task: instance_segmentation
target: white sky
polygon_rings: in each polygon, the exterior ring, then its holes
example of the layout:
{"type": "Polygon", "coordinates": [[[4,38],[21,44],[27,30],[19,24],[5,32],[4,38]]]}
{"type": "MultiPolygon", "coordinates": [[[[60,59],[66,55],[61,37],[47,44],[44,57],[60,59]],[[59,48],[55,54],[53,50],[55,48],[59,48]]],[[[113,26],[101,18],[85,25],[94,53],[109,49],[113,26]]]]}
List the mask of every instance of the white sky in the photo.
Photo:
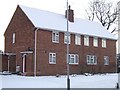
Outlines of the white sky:
{"type": "MultiPolygon", "coordinates": [[[[4,33],[9,23],[16,8],[18,4],[27,6],[41,9],[50,11],[58,13],[64,14],[64,13],[66,9],[66,2],[67,0],[2,0],[0,2],[0,50],[3,50],[4,52],[4,33]]],[[[87,19],[87,16],[85,10],[88,6],[88,3],[92,0],[68,0],[69,2],[69,5],[70,3],[72,9],[74,9],[74,15],[77,17],[87,19]]],[[[108,0],[108,1],[112,2],[111,1],[116,4],[116,2],[120,1],[118,0],[108,0]]]]}

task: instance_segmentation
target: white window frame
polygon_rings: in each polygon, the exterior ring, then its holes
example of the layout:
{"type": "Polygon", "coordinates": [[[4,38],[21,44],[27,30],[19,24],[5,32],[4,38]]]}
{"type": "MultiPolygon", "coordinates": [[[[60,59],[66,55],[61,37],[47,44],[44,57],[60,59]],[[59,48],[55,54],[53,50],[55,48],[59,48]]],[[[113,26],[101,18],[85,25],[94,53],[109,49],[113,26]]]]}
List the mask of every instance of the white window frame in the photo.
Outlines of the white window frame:
{"type": "Polygon", "coordinates": [[[75,44],[77,45],[81,45],[81,35],[77,34],[75,34],[75,44]]]}
{"type": "Polygon", "coordinates": [[[85,46],[89,46],[89,36],[84,36],[84,44],[85,46]]]}
{"type": "Polygon", "coordinates": [[[68,58],[69,62],[69,64],[79,64],[79,55],[77,54],[69,54],[68,58]]]}
{"type": "Polygon", "coordinates": [[[69,45],[71,41],[70,37],[71,39],[70,34],[69,32],[68,35],[68,41],[67,38],[67,33],[68,32],[64,33],[64,43],[67,44],[67,40],[69,45]]]}
{"type": "Polygon", "coordinates": [[[53,31],[52,34],[52,42],[57,43],[59,43],[59,32],[57,31],[53,31]]]}
{"type": "Polygon", "coordinates": [[[56,64],[56,53],[49,53],[49,64],[56,64]],[[55,60],[54,61],[54,59],[55,59],[55,60]]]}
{"type": "Polygon", "coordinates": [[[90,65],[96,65],[97,63],[97,56],[93,55],[88,55],[86,56],[87,62],[87,64],[90,65]]]}
{"type": "Polygon", "coordinates": [[[93,45],[96,47],[98,47],[98,39],[99,38],[95,37],[93,39],[93,45]]]}
{"type": "Polygon", "coordinates": [[[16,33],[13,33],[12,36],[12,42],[14,45],[16,38],[16,33]]]}
{"type": "Polygon", "coordinates": [[[106,48],[106,39],[102,39],[102,47],[105,48],[106,48]]]}
{"type": "Polygon", "coordinates": [[[108,56],[104,56],[104,65],[109,65],[109,57],[108,56]]]}

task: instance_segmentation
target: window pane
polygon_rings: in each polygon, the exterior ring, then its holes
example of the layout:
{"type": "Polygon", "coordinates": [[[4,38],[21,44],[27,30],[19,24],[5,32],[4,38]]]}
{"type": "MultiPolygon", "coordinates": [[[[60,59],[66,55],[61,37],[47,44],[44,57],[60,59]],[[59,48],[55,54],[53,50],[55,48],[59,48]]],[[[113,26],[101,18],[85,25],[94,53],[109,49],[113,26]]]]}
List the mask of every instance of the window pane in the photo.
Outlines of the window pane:
{"type": "Polygon", "coordinates": [[[65,34],[64,42],[67,43],[67,36],[65,34]]]}
{"type": "Polygon", "coordinates": [[[104,56],[104,65],[109,65],[109,57],[108,56],[104,56]]]}
{"type": "Polygon", "coordinates": [[[51,54],[54,56],[52,57],[56,57],[56,54],[55,53],[51,54]]]}
{"type": "Polygon", "coordinates": [[[94,64],[97,64],[97,58],[98,57],[94,56],[94,64]]]}
{"type": "Polygon", "coordinates": [[[59,42],[59,36],[56,36],[56,42],[59,42]]]}
{"type": "Polygon", "coordinates": [[[51,62],[56,63],[56,57],[51,58],[54,60],[51,62]]]}
{"type": "Polygon", "coordinates": [[[79,58],[77,54],[75,58],[75,63],[78,63],[79,62],[79,58]]]}
{"type": "Polygon", "coordinates": [[[74,54],[71,54],[71,58],[74,58],[74,54]]]}
{"type": "Polygon", "coordinates": [[[106,48],[106,39],[102,39],[102,47],[106,48]]]}
{"type": "Polygon", "coordinates": [[[59,41],[59,32],[55,32],[55,30],[52,34],[52,42],[54,42],[58,43],[59,41]]]}
{"type": "Polygon", "coordinates": [[[69,56],[70,60],[69,58],[70,62],[68,63],[73,64],[78,64],[78,55],[76,54],[69,54],[69,56]]]}
{"type": "Polygon", "coordinates": [[[53,37],[52,38],[54,42],[55,40],[55,33],[53,33],[53,37]]]}
{"type": "Polygon", "coordinates": [[[15,43],[15,33],[13,33],[12,40],[13,38],[12,43],[15,43]]]}
{"type": "Polygon", "coordinates": [[[84,36],[84,45],[89,46],[89,36],[84,36]]]}
{"type": "Polygon", "coordinates": [[[87,64],[94,65],[92,64],[97,64],[97,57],[93,55],[87,55],[87,64]]]}
{"type": "Polygon", "coordinates": [[[93,45],[96,47],[98,46],[98,38],[94,37],[93,45]]]}
{"type": "Polygon", "coordinates": [[[56,64],[56,54],[54,53],[49,53],[49,63],[52,64],[56,64]]]}
{"type": "Polygon", "coordinates": [[[52,54],[49,54],[49,62],[52,62],[52,54]]]}
{"type": "Polygon", "coordinates": [[[93,59],[91,55],[90,63],[93,64],[93,59]]]}
{"type": "Polygon", "coordinates": [[[74,63],[74,58],[71,57],[70,62],[70,63],[74,63]]]}
{"type": "Polygon", "coordinates": [[[76,45],[80,45],[80,41],[81,43],[80,39],[80,35],[75,35],[75,43],[76,45]]]}

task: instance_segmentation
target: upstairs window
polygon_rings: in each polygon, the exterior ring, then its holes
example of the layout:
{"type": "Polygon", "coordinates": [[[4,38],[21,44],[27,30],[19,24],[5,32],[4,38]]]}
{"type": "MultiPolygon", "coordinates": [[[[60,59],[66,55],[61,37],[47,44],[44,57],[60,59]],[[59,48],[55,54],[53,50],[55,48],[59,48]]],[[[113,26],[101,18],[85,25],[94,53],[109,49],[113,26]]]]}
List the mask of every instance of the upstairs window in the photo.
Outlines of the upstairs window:
{"type": "Polygon", "coordinates": [[[104,65],[109,65],[109,57],[108,56],[104,56],[104,65]]]}
{"type": "Polygon", "coordinates": [[[96,65],[97,63],[97,57],[94,55],[87,55],[87,64],[90,65],[96,65]]]}
{"type": "Polygon", "coordinates": [[[52,34],[52,42],[57,43],[59,43],[59,32],[55,31],[53,31],[52,34]]]}
{"type": "Polygon", "coordinates": [[[96,47],[98,47],[98,38],[96,37],[94,37],[93,41],[93,45],[96,47]]]}
{"type": "Polygon", "coordinates": [[[16,35],[14,32],[12,35],[12,43],[14,44],[15,43],[16,35]]]}
{"type": "Polygon", "coordinates": [[[79,60],[79,58],[78,54],[69,54],[68,58],[69,62],[69,64],[78,64],[79,60]]]}
{"type": "Polygon", "coordinates": [[[67,43],[70,44],[70,33],[68,33],[68,37],[67,38],[67,33],[65,33],[64,36],[64,43],[67,44],[67,43]]]}
{"type": "Polygon", "coordinates": [[[106,48],[106,39],[102,39],[102,47],[105,48],[106,48]]]}
{"type": "Polygon", "coordinates": [[[49,64],[56,64],[56,53],[49,53],[49,64]]]}
{"type": "Polygon", "coordinates": [[[89,36],[84,36],[84,44],[85,46],[89,46],[89,36]]]}
{"type": "Polygon", "coordinates": [[[75,37],[75,44],[77,45],[81,45],[81,36],[76,34],[75,37]]]}

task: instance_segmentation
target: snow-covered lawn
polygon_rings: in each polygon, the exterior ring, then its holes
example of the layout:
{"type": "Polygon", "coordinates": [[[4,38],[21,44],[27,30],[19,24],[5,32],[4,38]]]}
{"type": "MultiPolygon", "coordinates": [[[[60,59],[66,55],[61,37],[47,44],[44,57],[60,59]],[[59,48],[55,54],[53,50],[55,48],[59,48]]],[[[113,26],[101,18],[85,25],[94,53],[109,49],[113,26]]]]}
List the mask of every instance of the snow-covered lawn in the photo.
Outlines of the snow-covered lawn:
{"type": "MultiPolygon", "coordinates": [[[[26,76],[10,75],[0,75],[0,79],[3,79],[1,80],[0,81],[0,85],[2,82],[2,88],[66,88],[67,85],[65,84],[67,83],[66,80],[67,77],[65,76],[61,76],[57,78],[58,77],[52,76],[44,76],[30,77],[26,76]]],[[[114,73],[115,74],[102,74],[90,76],[80,75],[76,75],[75,77],[71,76],[70,75],[71,84],[71,88],[115,88],[116,84],[118,81],[118,74],[114,73]]]]}

